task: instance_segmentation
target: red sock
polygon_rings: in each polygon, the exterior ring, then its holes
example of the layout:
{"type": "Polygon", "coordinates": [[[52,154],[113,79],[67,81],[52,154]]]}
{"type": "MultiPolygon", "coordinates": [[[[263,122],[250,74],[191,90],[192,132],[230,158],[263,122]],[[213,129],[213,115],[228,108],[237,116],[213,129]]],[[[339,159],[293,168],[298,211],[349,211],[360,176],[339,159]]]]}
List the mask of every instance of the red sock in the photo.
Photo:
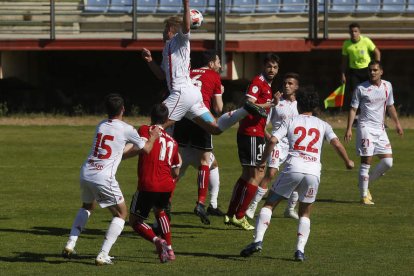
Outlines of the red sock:
{"type": "Polygon", "coordinates": [[[247,209],[251,201],[255,195],[258,188],[259,187],[250,183],[245,182],[245,184],[243,188],[243,192],[242,197],[240,201],[241,202],[238,206],[236,213],[236,218],[239,219],[243,218],[245,215],[247,209]]]}
{"type": "Polygon", "coordinates": [[[231,217],[235,214],[239,204],[241,203],[240,201],[240,197],[241,199],[243,193],[243,189],[245,185],[246,181],[240,178],[239,178],[235,185],[233,189],[232,196],[229,205],[227,213],[227,215],[231,217]]]}
{"type": "Polygon", "coordinates": [[[170,222],[167,216],[164,211],[161,211],[157,216],[156,218],[158,223],[161,228],[162,232],[162,236],[165,240],[169,246],[173,243],[172,242],[170,227],[170,222]]]}
{"type": "Polygon", "coordinates": [[[198,186],[198,202],[203,204],[203,206],[205,202],[208,189],[209,177],[210,171],[208,166],[204,165],[203,165],[199,167],[198,174],[198,180],[197,178],[198,186]]]}
{"type": "Polygon", "coordinates": [[[133,229],[141,236],[147,240],[151,242],[153,242],[153,240],[156,236],[151,227],[147,224],[143,222],[137,222],[133,225],[133,229]]]}

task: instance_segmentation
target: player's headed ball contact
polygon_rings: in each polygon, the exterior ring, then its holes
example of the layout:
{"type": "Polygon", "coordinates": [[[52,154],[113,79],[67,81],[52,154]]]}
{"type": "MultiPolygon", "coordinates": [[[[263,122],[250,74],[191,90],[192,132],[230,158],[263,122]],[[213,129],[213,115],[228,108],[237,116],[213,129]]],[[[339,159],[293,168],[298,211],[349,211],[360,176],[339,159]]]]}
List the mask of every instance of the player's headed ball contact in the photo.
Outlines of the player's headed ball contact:
{"type": "Polygon", "coordinates": [[[190,12],[191,22],[191,26],[190,24],[191,29],[197,29],[202,25],[203,21],[203,16],[201,12],[199,10],[195,9],[191,9],[190,12]]]}

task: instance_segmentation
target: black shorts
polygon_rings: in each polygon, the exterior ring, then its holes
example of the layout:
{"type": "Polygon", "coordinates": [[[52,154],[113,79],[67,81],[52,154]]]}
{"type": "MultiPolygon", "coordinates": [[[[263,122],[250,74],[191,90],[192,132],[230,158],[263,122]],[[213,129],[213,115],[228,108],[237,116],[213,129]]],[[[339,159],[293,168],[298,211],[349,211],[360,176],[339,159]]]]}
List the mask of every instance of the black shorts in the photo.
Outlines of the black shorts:
{"type": "Polygon", "coordinates": [[[192,121],[184,117],[183,119],[175,123],[174,128],[174,132],[173,137],[177,142],[180,146],[184,147],[190,145],[191,147],[205,151],[211,151],[213,148],[212,135],[207,132],[202,128],[196,124],[192,121]]]}
{"type": "Polygon", "coordinates": [[[259,137],[243,135],[244,134],[237,133],[237,140],[239,159],[242,166],[256,166],[256,163],[262,160],[263,153],[265,145],[265,141],[264,137],[259,137]]]}
{"type": "Polygon", "coordinates": [[[172,192],[156,192],[140,191],[136,191],[132,199],[130,207],[130,213],[136,215],[144,220],[148,219],[149,214],[153,207],[160,209],[167,209],[171,193],[172,192]]]}

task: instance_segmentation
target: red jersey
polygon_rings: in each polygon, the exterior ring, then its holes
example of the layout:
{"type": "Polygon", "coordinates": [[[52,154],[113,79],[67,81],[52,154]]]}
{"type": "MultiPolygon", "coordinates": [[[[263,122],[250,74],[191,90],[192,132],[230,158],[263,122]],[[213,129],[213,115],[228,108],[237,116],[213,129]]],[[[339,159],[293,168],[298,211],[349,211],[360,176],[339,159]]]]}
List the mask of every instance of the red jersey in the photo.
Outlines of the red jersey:
{"type": "Polygon", "coordinates": [[[222,94],[221,89],[221,82],[220,75],[215,71],[205,67],[196,69],[192,69],[190,73],[190,78],[192,79],[192,83],[196,86],[200,88],[205,106],[209,109],[211,109],[211,100],[213,96],[222,94]]]}
{"type": "MultiPolygon", "coordinates": [[[[271,86],[263,75],[257,75],[252,81],[249,86],[247,91],[246,96],[254,99],[256,104],[262,104],[267,103],[272,101],[273,96],[271,86]]],[[[259,137],[264,137],[265,132],[265,128],[267,119],[249,114],[245,118],[240,121],[238,132],[244,135],[259,137]]],[[[270,108],[265,111],[269,114],[270,108]]]]}
{"type": "MultiPolygon", "coordinates": [[[[149,154],[143,153],[139,153],[138,170],[138,191],[161,192],[172,192],[175,187],[175,182],[171,174],[171,168],[175,167],[179,164],[178,145],[175,140],[162,129],[161,130],[161,136],[155,141],[152,149],[149,154]]],[[[146,125],[142,125],[138,131],[139,135],[144,139],[148,139],[150,126],[146,125]]]]}

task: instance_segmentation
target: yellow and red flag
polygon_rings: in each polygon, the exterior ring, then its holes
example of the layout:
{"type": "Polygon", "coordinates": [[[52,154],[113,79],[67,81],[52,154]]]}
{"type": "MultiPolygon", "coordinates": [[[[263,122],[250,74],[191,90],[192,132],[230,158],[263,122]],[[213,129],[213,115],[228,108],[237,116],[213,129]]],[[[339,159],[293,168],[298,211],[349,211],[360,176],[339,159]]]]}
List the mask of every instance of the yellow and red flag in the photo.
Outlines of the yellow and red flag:
{"type": "Polygon", "coordinates": [[[324,101],[325,109],[329,107],[341,107],[343,106],[345,90],[345,84],[343,84],[340,86],[327,97],[324,101]]]}

